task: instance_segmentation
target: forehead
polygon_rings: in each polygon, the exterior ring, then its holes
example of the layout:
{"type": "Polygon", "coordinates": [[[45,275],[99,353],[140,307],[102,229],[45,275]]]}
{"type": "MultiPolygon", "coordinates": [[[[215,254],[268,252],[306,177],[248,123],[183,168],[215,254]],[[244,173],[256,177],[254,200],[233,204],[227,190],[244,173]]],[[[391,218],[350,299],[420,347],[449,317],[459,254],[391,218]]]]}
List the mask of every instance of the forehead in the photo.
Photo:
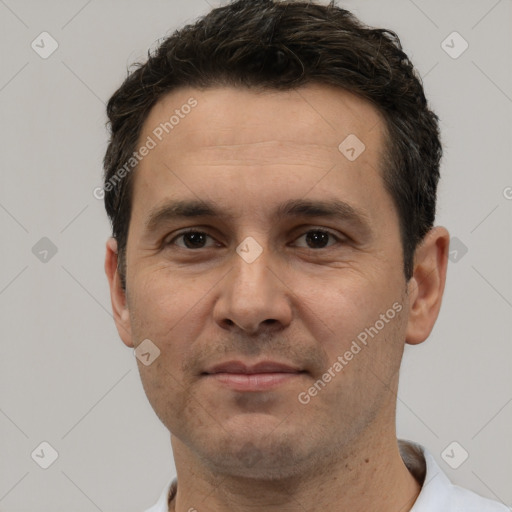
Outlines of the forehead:
{"type": "Polygon", "coordinates": [[[288,91],[261,91],[243,88],[221,87],[200,90],[189,88],[178,89],[162,97],[151,110],[144,124],[139,141],[140,146],[151,140],[152,148],[140,162],[134,176],[133,202],[140,216],[165,197],[198,196],[204,193],[215,200],[214,189],[237,192],[234,183],[243,184],[246,192],[262,193],[260,185],[265,184],[265,197],[270,200],[273,186],[282,189],[284,184],[304,195],[311,184],[321,181],[324,186],[332,187],[336,179],[340,186],[359,182],[360,189],[379,176],[379,166],[384,142],[385,122],[378,110],[368,101],[344,90],[330,86],[314,84],[288,91]],[[329,172],[335,167],[337,172],[329,172]]]}
{"type": "Polygon", "coordinates": [[[368,100],[342,89],[322,84],[310,84],[299,88],[285,91],[267,90],[227,87],[216,87],[200,90],[189,88],[178,89],[162,97],[152,108],[143,126],[142,136],[152,134],[158,139],[160,133],[165,141],[156,141],[177,146],[220,146],[224,143],[231,144],[236,141],[240,144],[259,142],[254,137],[264,135],[266,140],[299,142],[326,146],[336,149],[350,130],[371,146],[377,142],[379,131],[383,130],[385,124],[382,115],[368,100]]]}

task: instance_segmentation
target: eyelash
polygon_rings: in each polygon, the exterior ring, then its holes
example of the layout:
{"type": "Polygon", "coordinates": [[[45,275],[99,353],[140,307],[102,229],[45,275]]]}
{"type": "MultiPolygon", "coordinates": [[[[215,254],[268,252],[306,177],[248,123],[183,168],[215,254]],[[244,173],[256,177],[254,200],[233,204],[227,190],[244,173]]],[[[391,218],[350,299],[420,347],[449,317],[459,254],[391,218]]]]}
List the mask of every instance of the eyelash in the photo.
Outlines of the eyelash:
{"type": "MultiPolygon", "coordinates": [[[[172,239],[163,245],[168,246],[175,245],[175,241],[180,238],[188,234],[203,234],[213,239],[213,237],[206,232],[195,229],[188,229],[178,234],[172,239]]],[[[331,232],[323,228],[313,228],[309,229],[300,236],[297,239],[307,234],[312,232],[321,233],[329,235],[335,239],[338,244],[343,243],[342,239],[331,232]]],[[[208,247],[202,247],[197,249],[193,249],[184,247],[177,246],[181,249],[192,251],[198,251],[202,249],[208,249],[208,247]]],[[[318,249],[314,249],[305,247],[300,247],[303,249],[308,249],[312,251],[316,251],[328,249],[333,246],[328,246],[323,248],[318,249]]]]}

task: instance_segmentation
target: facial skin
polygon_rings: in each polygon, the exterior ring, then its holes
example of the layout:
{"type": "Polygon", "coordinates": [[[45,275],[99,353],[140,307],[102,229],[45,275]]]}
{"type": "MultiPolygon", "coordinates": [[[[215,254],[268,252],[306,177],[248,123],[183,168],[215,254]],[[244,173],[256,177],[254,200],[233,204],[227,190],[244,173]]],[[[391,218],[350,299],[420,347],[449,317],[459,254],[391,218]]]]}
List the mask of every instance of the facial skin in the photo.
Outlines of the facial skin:
{"type": "Polygon", "coordinates": [[[421,489],[402,463],[396,443],[395,413],[398,372],[405,342],[415,344],[426,340],[437,318],[444,288],[449,234],[444,228],[433,228],[416,252],[413,279],[405,281],[397,211],[382,181],[379,164],[384,143],[384,120],[371,104],[353,94],[324,85],[310,85],[292,92],[259,92],[233,88],[183,89],[168,94],[153,107],[140,135],[141,145],[162,122],[193,97],[198,103],[141,161],[135,173],[127,252],[126,295],[120,287],[115,240],[108,240],[105,267],[110,284],[114,317],[123,343],[132,348],[149,338],[160,349],[160,356],[148,367],[137,361],[144,389],[157,415],[170,431],[179,484],[175,510],[223,510],[320,510],[335,503],[338,510],[409,510],[421,489]],[[272,387],[243,390],[207,373],[214,365],[234,360],[250,366],[265,360],[283,363],[297,369],[272,387]],[[361,332],[374,325],[395,303],[402,307],[361,349],[306,405],[297,397],[307,391],[348,351],[361,332]],[[151,230],[146,229],[149,217],[166,203],[178,200],[199,200],[214,204],[222,216],[164,219],[151,230]],[[291,201],[341,201],[347,205],[338,216],[276,216],[276,208],[291,201]],[[351,133],[365,143],[365,150],[352,162],[337,147],[351,133]],[[249,236],[262,248],[262,253],[250,264],[235,250],[249,236]],[[204,234],[180,237],[187,227],[204,234]]]}

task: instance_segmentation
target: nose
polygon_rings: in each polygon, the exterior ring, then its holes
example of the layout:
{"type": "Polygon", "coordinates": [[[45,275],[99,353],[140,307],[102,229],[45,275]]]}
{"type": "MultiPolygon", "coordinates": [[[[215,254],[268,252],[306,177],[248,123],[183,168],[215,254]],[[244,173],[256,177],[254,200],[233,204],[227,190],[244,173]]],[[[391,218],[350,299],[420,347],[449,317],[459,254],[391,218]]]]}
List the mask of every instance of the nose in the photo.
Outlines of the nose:
{"type": "Polygon", "coordinates": [[[271,262],[268,252],[264,250],[254,261],[244,258],[235,252],[233,256],[233,267],[227,274],[221,285],[221,291],[214,308],[214,319],[223,329],[229,329],[235,326],[247,333],[253,335],[261,331],[270,332],[280,330],[289,325],[292,319],[291,292],[289,286],[279,274],[277,262],[271,262]]]}

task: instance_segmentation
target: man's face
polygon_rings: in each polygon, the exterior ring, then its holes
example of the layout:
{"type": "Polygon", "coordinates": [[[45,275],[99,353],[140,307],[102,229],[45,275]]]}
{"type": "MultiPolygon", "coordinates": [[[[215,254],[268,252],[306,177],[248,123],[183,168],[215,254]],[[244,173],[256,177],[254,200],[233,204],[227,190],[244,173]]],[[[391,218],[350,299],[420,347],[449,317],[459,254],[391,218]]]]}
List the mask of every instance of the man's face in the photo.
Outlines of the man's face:
{"type": "Polygon", "coordinates": [[[407,321],[407,303],[398,215],[379,172],[384,140],[384,121],[373,106],[352,94],[326,86],[312,85],[291,92],[258,92],[235,88],[183,89],[165,96],[151,111],[140,138],[140,146],[150,137],[156,144],[135,170],[132,209],[127,247],[127,302],[128,334],[121,334],[126,344],[136,347],[147,338],[159,348],[160,354],[149,367],[138,362],[143,386],[155,411],[181,447],[217,471],[251,476],[290,475],[308,461],[317,461],[355,445],[357,441],[394,427],[395,395],[407,321]],[[199,201],[218,210],[218,216],[154,216],[175,201],[199,201]],[[342,206],[332,215],[299,207],[301,202],[328,204],[336,201],[342,206]],[[161,127],[178,110],[181,114],[167,134],[161,127]],[[289,370],[273,366],[252,367],[263,362],[287,365],[289,370]],[[191,98],[198,102],[193,108],[183,108],[191,98]],[[366,146],[362,153],[354,135],[366,146]],[[182,236],[187,229],[197,233],[182,236]],[[242,372],[261,374],[249,377],[242,372]]]}

